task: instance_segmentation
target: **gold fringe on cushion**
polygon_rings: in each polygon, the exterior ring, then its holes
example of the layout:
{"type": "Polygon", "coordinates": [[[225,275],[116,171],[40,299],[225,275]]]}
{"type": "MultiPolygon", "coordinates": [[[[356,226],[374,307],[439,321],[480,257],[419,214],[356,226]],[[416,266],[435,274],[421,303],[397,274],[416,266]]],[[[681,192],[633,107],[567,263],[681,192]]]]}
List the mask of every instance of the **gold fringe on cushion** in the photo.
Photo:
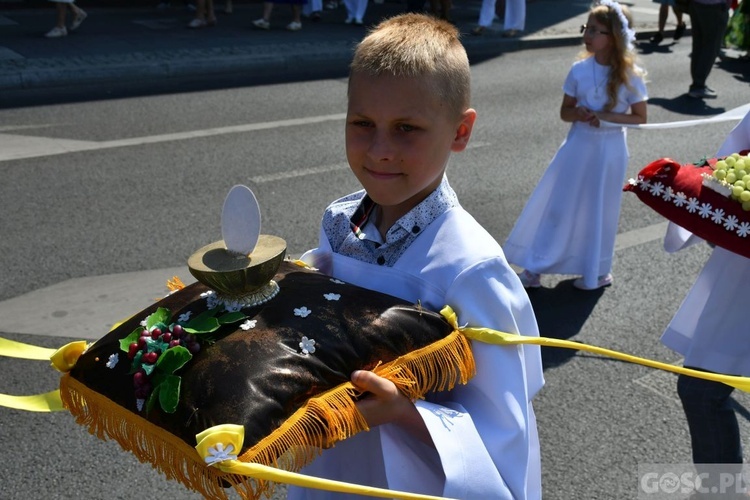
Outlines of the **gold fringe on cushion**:
{"type": "MultiPolygon", "coordinates": [[[[244,499],[257,499],[272,492],[276,483],[223,472],[206,464],[194,449],[181,439],[89,388],[65,373],[60,381],[60,392],[63,403],[80,424],[101,439],[115,439],[124,450],[132,452],[141,462],[149,462],[169,479],[174,479],[208,498],[226,499],[225,486],[232,486],[244,499]]],[[[313,460],[321,451],[368,428],[367,423],[356,408],[355,399],[360,393],[350,382],[346,382],[310,400],[268,436],[239,456],[237,460],[272,466],[296,472],[313,460]]],[[[408,398],[417,399],[432,391],[450,390],[457,383],[465,384],[475,374],[475,365],[469,342],[460,331],[454,330],[450,335],[434,343],[376,367],[373,372],[392,381],[408,398]]]]}
{"type": "MultiPolygon", "coordinates": [[[[356,408],[355,398],[361,393],[348,381],[312,399],[299,409],[277,429],[238,457],[239,461],[259,463],[297,471],[312,461],[323,449],[331,446],[337,442],[369,429],[365,420],[356,408]]],[[[454,330],[450,335],[423,348],[416,350],[375,368],[373,372],[391,381],[410,399],[422,399],[428,392],[452,389],[456,383],[465,384],[474,376],[476,369],[469,341],[458,330],[454,330]]]]}
{"type": "Polygon", "coordinates": [[[207,498],[218,499],[229,499],[224,486],[232,486],[243,499],[257,499],[274,487],[266,481],[249,479],[241,475],[225,473],[205,463],[195,449],[176,436],[121,406],[99,393],[93,391],[66,373],[61,377],[60,390],[63,404],[76,419],[77,423],[88,428],[89,432],[103,440],[112,439],[118,442],[123,449],[132,453],[142,462],[148,462],[168,478],[176,480],[207,498]]]}

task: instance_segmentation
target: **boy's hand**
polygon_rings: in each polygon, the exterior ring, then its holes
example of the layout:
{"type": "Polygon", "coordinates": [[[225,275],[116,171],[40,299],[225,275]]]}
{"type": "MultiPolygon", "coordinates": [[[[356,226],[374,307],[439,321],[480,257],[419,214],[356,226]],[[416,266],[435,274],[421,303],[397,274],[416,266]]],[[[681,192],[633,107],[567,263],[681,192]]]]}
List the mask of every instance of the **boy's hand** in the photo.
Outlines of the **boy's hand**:
{"type": "Polygon", "coordinates": [[[418,411],[412,402],[398,390],[394,383],[370,371],[358,370],[352,373],[351,380],[356,387],[367,394],[355,404],[370,428],[389,423],[393,423],[400,426],[426,443],[432,443],[431,438],[423,421],[418,411]]]}

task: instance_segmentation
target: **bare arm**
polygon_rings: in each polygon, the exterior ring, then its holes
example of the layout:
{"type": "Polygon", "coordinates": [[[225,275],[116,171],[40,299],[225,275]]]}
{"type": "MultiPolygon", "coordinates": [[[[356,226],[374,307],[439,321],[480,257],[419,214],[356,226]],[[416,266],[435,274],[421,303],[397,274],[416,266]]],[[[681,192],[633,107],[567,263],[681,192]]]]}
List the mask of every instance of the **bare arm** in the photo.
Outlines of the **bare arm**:
{"type": "Polygon", "coordinates": [[[595,126],[598,126],[598,120],[602,120],[614,123],[623,124],[643,124],[647,122],[647,104],[645,100],[631,105],[629,113],[599,112],[596,113],[597,122],[595,126]]]}
{"type": "Polygon", "coordinates": [[[582,106],[578,106],[577,100],[575,97],[565,94],[561,105],[560,114],[561,119],[566,122],[573,122],[577,121],[588,122],[594,118],[594,113],[590,110],[582,106]]]}

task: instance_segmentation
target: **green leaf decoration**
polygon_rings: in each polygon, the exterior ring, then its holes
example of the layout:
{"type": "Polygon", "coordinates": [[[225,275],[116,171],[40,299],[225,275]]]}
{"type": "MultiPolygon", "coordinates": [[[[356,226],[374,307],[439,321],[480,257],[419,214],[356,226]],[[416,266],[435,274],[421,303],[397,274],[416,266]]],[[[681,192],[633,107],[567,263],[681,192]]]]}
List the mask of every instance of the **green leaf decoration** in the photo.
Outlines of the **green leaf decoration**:
{"type": "Polygon", "coordinates": [[[138,327],[126,337],[120,340],[120,349],[125,352],[129,352],[129,347],[131,343],[137,343],[140,337],[141,333],[144,329],[143,327],[138,327]]]}
{"type": "Polygon", "coordinates": [[[210,333],[216,331],[220,326],[219,321],[215,318],[205,318],[200,321],[193,320],[187,325],[183,327],[185,331],[191,334],[199,334],[210,333]]]}
{"type": "Polygon", "coordinates": [[[695,166],[699,167],[703,167],[709,165],[708,158],[704,156],[699,160],[693,163],[695,166]]]}
{"type": "Polygon", "coordinates": [[[215,317],[218,312],[218,308],[215,308],[205,311],[183,325],[183,327],[188,333],[193,334],[209,333],[216,330],[221,326],[215,317]]]}
{"type": "Polygon", "coordinates": [[[150,376],[154,370],[156,366],[155,364],[142,363],[140,367],[142,369],[143,369],[147,376],[150,376]]]}
{"type": "Polygon", "coordinates": [[[132,361],[131,366],[129,373],[131,375],[135,373],[141,368],[142,364],[142,359],[143,351],[138,351],[135,355],[132,361]]]}
{"type": "Polygon", "coordinates": [[[192,355],[189,350],[182,346],[176,346],[165,351],[158,359],[156,365],[159,370],[168,374],[172,374],[183,366],[192,359],[192,355]]]}
{"type": "Polygon", "coordinates": [[[218,318],[219,324],[229,324],[237,322],[247,318],[245,314],[241,312],[234,312],[228,313],[223,315],[218,318]]]}
{"type": "Polygon", "coordinates": [[[158,386],[159,388],[159,401],[162,408],[166,413],[173,413],[176,411],[179,400],[180,393],[181,377],[174,375],[167,375],[162,384],[158,386]]]}
{"type": "Polygon", "coordinates": [[[155,352],[159,352],[159,353],[167,351],[169,348],[169,344],[165,342],[160,338],[156,340],[152,339],[149,343],[147,340],[147,345],[149,346],[149,350],[155,352]]]}
{"type": "Polygon", "coordinates": [[[153,313],[146,318],[146,326],[149,331],[155,326],[159,323],[161,323],[165,325],[169,322],[171,315],[170,311],[168,309],[160,307],[153,313]]]}
{"type": "Polygon", "coordinates": [[[159,370],[155,370],[150,380],[152,387],[155,387],[161,385],[164,381],[167,375],[163,372],[159,370]]]}
{"type": "Polygon", "coordinates": [[[149,414],[153,409],[159,399],[159,395],[162,385],[158,385],[153,387],[151,394],[150,394],[146,403],[146,413],[149,414]]]}
{"type": "Polygon", "coordinates": [[[219,307],[215,307],[215,308],[204,311],[188,322],[188,324],[192,323],[194,321],[201,321],[205,318],[214,318],[219,311],[219,307]]]}

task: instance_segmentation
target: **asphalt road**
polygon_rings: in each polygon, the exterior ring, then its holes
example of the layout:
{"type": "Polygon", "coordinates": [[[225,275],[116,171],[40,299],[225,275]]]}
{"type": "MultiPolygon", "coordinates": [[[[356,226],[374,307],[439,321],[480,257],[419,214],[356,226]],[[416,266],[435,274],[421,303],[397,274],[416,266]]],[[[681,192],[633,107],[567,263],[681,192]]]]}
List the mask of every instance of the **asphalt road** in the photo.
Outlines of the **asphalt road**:
{"type": "MultiPolygon", "coordinates": [[[[149,95],[120,87],[68,90],[55,94],[28,94],[23,106],[0,110],[0,235],[0,336],[55,348],[70,340],[100,337],[111,324],[162,294],[164,279],[176,273],[189,280],[185,261],[194,250],[219,238],[219,214],[224,195],[233,184],[248,184],[260,199],[264,232],[284,237],[293,256],[316,244],[319,217],[327,201],[358,188],[345,163],[342,138],[346,80],[330,78],[269,85],[212,86],[207,91],[194,82],[149,95]]],[[[542,446],[545,499],[637,498],[638,464],[690,462],[689,439],[671,374],[571,351],[544,350],[546,386],[535,402],[542,446]]],[[[558,118],[562,82],[577,50],[570,47],[511,53],[474,64],[474,101],[480,115],[469,150],[453,158],[448,175],[465,207],[502,242],[568,129],[558,118]]],[[[570,276],[544,277],[544,288],[530,292],[543,335],[589,343],[668,362],[681,360],[657,341],[709,253],[704,244],[671,256],[660,248],[665,222],[631,195],[625,195],[614,268],[615,286],[587,294],[572,289],[570,276]]],[[[0,499],[45,498],[198,498],[180,485],[166,480],[112,443],[103,443],[78,426],[68,414],[32,414],[0,409],[0,433],[3,439],[0,499]]],[[[708,83],[721,93],[715,101],[694,101],[685,96],[688,84],[688,42],[642,53],[642,64],[649,70],[650,122],[662,122],[713,115],[747,103],[748,65],[724,62],[715,68],[708,83]]],[[[734,123],[721,123],[691,128],[629,132],[630,176],[651,161],[667,155],[686,163],[714,153],[734,123]]],[[[58,375],[44,363],[0,358],[0,393],[31,394],[54,389],[58,375]]],[[[736,394],[743,435],[749,436],[747,395],[736,394]]]]}

